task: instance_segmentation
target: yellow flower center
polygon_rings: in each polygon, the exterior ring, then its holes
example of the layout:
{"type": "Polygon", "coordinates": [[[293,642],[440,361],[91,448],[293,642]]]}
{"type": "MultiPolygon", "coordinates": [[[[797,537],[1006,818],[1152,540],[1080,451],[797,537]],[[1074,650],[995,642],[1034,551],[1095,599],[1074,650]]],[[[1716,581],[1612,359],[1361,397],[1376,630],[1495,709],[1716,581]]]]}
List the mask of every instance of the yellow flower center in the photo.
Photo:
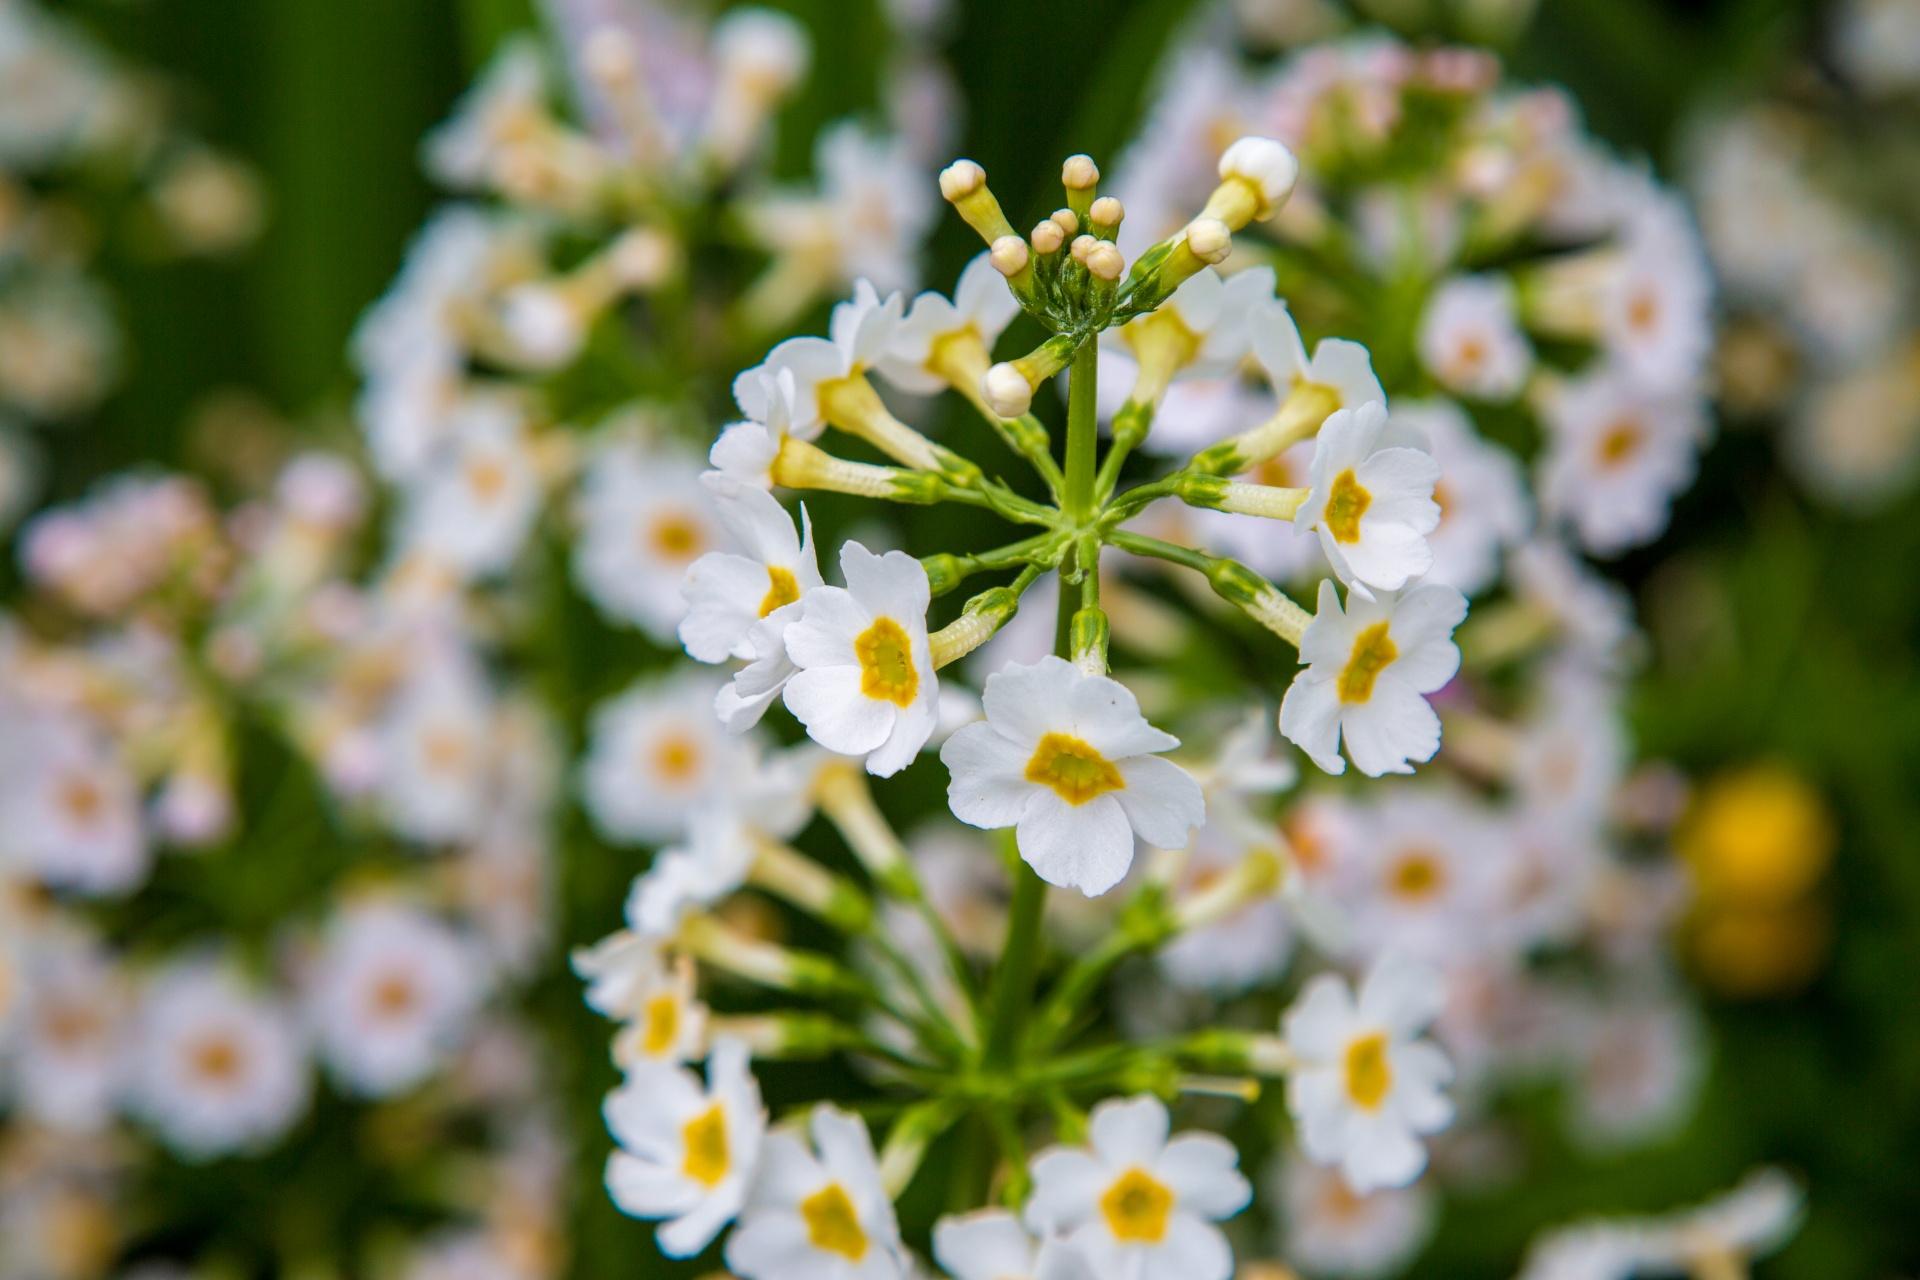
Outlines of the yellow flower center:
{"type": "Polygon", "coordinates": [[[1125,783],[1115,766],[1090,745],[1075,737],[1049,732],[1042,737],[1025,770],[1027,780],[1050,788],[1063,799],[1077,806],[1108,792],[1124,789],[1125,783]]]}
{"type": "Polygon", "coordinates": [[[819,1191],[802,1201],[799,1208],[808,1230],[811,1243],[820,1250],[839,1254],[854,1263],[863,1259],[868,1249],[868,1239],[858,1220],[854,1205],[845,1190],[837,1183],[830,1183],[819,1191]]]}
{"type": "Polygon", "coordinates": [[[705,544],[701,529],[693,519],[682,513],[667,513],[654,521],[648,531],[647,542],[651,549],[662,558],[677,561],[688,561],[694,558],[705,544]]]}
{"type": "Polygon", "coordinates": [[[1415,902],[1431,897],[1444,886],[1446,875],[1440,861],[1427,851],[1415,850],[1404,855],[1393,866],[1388,877],[1391,890],[1396,897],[1415,902]]]}
{"type": "Polygon", "coordinates": [[[1388,1042],[1384,1033],[1375,1033],[1355,1040],[1348,1046],[1345,1059],[1346,1085],[1350,1098],[1359,1106],[1368,1110],[1378,1109],[1390,1091],[1393,1076],[1388,1054],[1388,1042]]]}
{"type": "Polygon", "coordinates": [[[673,993],[665,993],[647,1000],[644,1011],[644,1032],[642,1038],[642,1050],[650,1057],[660,1058],[671,1049],[677,1037],[680,1020],[678,1000],[673,993]]]}
{"type": "Polygon", "coordinates": [[[100,816],[105,806],[105,798],[101,789],[90,779],[83,776],[66,778],[59,788],[58,804],[76,824],[88,825],[100,816]]]}
{"type": "Polygon", "coordinates": [[[506,467],[494,459],[476,459],[468,462],[465,468],[466,479],[470,489],[482,505],[490,505],[501,497],[507,486],[509,475],[506,467]]]}
{"type": "Polygon", "coordinates": [[[1173,1194],[1168,1188],[1141,1169],[1132,1168],[1116,1180],[1101,1197],[1100,1205],[1110,1229],[1117,1240],[1127,1243],[1157,1243],[1164,1238],[1174,1200],[1173,1194]]]}
{"type": "Polygon", "coordinates": [[[1332,484],[1324,519],[1326,526],[1338,542],[1351,544],[1360,541],[1359,522],[1371,504],[1371,493],[1360,485],[1353,469],[1348,469],[1337,476],[1332,484]]]}
{"type": "Polygon", "coordinates": [[[1598,452],[1601,465],[1610,468],[1619,466],[1632,457],[1639,449],[1645,433],[1641,425],[1630,419],[1623,419],[1612,424],[1600,440],[1598,452]]]}
{"type": "Polygon", "coordinates": [[[1370,700],[1378,674],[1398,657],[1398,651],[1389,634],[1389,624],[1383,621],[1368,628],[1357,637],[1348,662],[1337,680],[1339,699],[1346,704],[1363,703],[1370,700]]]}
{"type": "Polygon", "coordinates": [[[190,1060],[194,1071],[210,1084],[223,1085],[233,1082],[240,1074],[243,1062],[243,1054],[239,1045],[225,1036],[216,1036],[202,1041],[191,1049],[190,1060]]]}
{"type": "Polygon", "coordinates": [[[399,1020],[410,1014],[416,1005],[418,993],[412,980],[407,974],[395,972],[384,975],[373,987],[371,1003],[375,1016],[385,1020],[399,1020]]]}
{"type": "Polygon", "coordinates": [[[687,782],[699,772],[702,756],[699,745],[690,738],[682,735],[669,735],[656,746],[653,762],[658,774],[667,781],[677,783],[687,782]]]}
{"type": "Polygon", "coordinates": [[[854,649],[862,670],[862,691],[868,697],[906,707],[912,703],[918,691],[918,676],[913,664],[910,640],[903,628],[890,618],[883,617],[878,619],[854,641],[854,649]]]}
{"type": "Polygon", "coordinates": [[[722,1106],[715,1104],[686,1124],[683,1130],[685,1153],[683,1171],[687,1176],[707,1187],[713,1187],[726,1177],[730,1168],[727,1125],[722,1106]]]}
{"type": "Polygon", "coordinates": [[[770,586],[759,608],[759,616],[764,618],[776,610],[799,599],[800,593],[795,575],[788,569],[777,566],[767,566],[770,586]]]}

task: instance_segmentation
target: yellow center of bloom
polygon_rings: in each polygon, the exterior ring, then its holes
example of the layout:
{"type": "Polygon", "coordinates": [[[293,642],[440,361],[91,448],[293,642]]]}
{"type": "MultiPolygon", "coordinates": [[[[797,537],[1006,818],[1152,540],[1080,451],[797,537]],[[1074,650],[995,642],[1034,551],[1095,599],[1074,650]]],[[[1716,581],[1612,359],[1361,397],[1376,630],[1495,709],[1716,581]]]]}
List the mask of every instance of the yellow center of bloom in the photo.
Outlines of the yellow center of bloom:
{"type": "Polygon", "coordinates": [[[684,783],[699,772],[702,761],[700,745],[689,737],[681,735],[669,735],[658,744],[653,754],[653,763],[659,775],[669,782],[684,783]]]}
{"type": "Polygon", "coordinates": [[[192,1069],[207,1082],[218,1085],[229,1084],[240,1075],[243,1058],[240,1046],[226,1037],[217,1036],[202,1041],[193,1047],[190,1054],[192,1069]]]}
{"type": "Polygon", "coordinates": [[[1659,299],[1652,290],[1642,289],[1633,296],[1626,309],[1626,319],[1629,329],[1639,333],[1647,333],[1654,329],[1660,317],[1659,299]]]}
{"type": "Polygon", "coordinates": [[[1452,495],[1444,484],[1436,483],[1432,496],[1433,501],[1440,511],[1440,518],[1436,529],[1444,526],[1448,518],[1452,495]]]}
{"type": "Polygon", "coordinates": [[[1388,880],[1393,895],[1409,901],[1417,902],[1431,897],[1443,887],[1446,879],[1444,868],[1435,856],[1424,850],[1414,850],[1403,855],[1391,868],[1388,880]]]}
{"type": "Polygon", "coordinates": [[[769,589],[759,607],[759,616],[764,618],[776,610],[799,599],[800,593],[795,575],[788,569],[777,566],[768,566],[769,589]]]}
{"type": "Polygon", "coordinates": [[[1375,1033],[1353,1041],[1347,1048],[1345,1061],[1346,1085],[1350,1098],[1359,1106],[1368,1110],[1377,1109],[1385,1099],[1392,1085],[1392,1070],[1388,1055],[1388,1042],[1384,1033],[1375,1033]]]}
{"type": "Polygon", "coordinates": [[[1158,1243],[1164,1238],[1174,1200],[1172,1191],[1141,1169],[1130,1169],[1112,1184],[1101,1197],[1100,1206],[1110,1229],[1117,1240],[1127,1243],[1158,1243]]]}
{"type": "Polygon", "coordinates": [[[647,543],[654,552],[663,558],[676,561],[688,561],[694,558],[704,545],[704,539],[699,526],[693,519],[683,513],[668,513],[653,522],[648,532],[647,543]]]}
{"type": "Polygon", "coordinates": [[[384,975],[373,987],[371,1002],[374,1014],[384,1020],[397,1020],[409,1014],[416,1004],[417,994],[414,984],[407,974],[395,972],[384,975]]]}
{"type": "Polygon", "coordinates": [[[867,1235],[860,1225],[853,1203],[844,1189],[837,1183],[831,1183],[800,1203],[799,1210],[807,1226],[811,1243],[820,1250],[839,1254],[851,1261],[858,1262],[865,1256],[869,1244],[867,1235]]]}
{"type": "Polygon", "coordinates": [[[1389,634],[1389,624],[1383,621],[1368,628],[1357,637],[1348,662],[1337,680],[1338,695],[1344,704],[1363,703],[1370,700],[1378,674],[1398,657],[1398,651],[1389,634]]]}
{"type": "Polygon", "coordinates": [[[910,640],[903,628],[890,618],[883,617],[878,619],[854,641],[854,649],[862,671],[862,691],[869,698],[891,702],[901,707],[911,705],[918,691],[918,676],[913,664],[910,640]]]}
{"type": "Polygon", "coordinates": [[[74,822],[81,825],[89,825],[100,816],[105,806],[105,798],[101,789],[85,776],[67,778],[59,788],[58,804],[74,822]]]}
{"type": "Polygon", "coordinates": [[[1622,419],[1610,426],[1599,442],[1598,454],[1601,465],[1610,468],[1619,466],[1632,457],[1639,449],[1645,433],[1641,425],[1630,419],[1622,419]]]}
{"type": "Polygon", "coordinates": [[[1371,493],[1360,485],[1353,469],[1348,469],[1337,476],[1332,484],[1324,519],[1325,525],[1338,542],[1349,544],[1358,542],[1361,536],[1359,522],[1371,504],[1371,493]]]}
{"type": "Polygon", "coordinates": [[[465,466],[466,480],[475,498],[483,505],[490,505],[501,497],[507,486],[509,476],[506,467],[496,460],[488,459],[474,459],[465,466]]]}
{"type": "Polygon", "coordinates": [[[1063,799],[1077,806],[1108,792],[1124,789],[1125,783],[1116,767],[1096,750],[1080,739],[1065,734],[1049,733],[1042,737],[1026,767],[1024,775],[1028,781],[1049,787],[1063,799]]]}
{"type": "Polygon", "coordinates": [[[644,1030],[642,1038],[643,1051],[650,1057],[661,1057],[673,1046],[678,1034],[680,1018],[678,1000],[673,993],[657,995],[647,1002],[644,1009],[644,1030]]]}
{"type": "Polygon", "coordinates": [[[716,1104],[686,1124],[682,1132],[686,1152],[682,1170],[688,1177],[708,1187],[713,1187],[726,1177],[730,1167],[726,1118],[720,1105],[716,1104]]]}

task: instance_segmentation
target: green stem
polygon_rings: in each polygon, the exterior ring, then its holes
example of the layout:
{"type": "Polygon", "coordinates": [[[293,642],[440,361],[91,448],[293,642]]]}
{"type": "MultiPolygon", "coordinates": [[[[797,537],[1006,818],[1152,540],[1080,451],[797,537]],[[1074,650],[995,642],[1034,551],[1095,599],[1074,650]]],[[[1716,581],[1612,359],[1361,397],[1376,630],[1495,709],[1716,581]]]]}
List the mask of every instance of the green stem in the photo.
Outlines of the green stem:
{"type": "Polygon", "coordinates": [[[984,1059],[988,1067],[1004,1067],[1010,1063],[1025,1023],[1031,1001],[1042,941],[1042,927],[1047,886],[1023,860],[1017,870],[1009,919],[1006,945],[994,978],[991,1020],[984,1059]]]}
{"type": "Polygon", "coordinates": [[[1084,522],[1093,516],[1095,472],[1097,449],[1096,381],[1097,375],[1097,343],[1091,340],[1080,345],[1071,367],[1062,511],[1071,521],[1084,522]]]}

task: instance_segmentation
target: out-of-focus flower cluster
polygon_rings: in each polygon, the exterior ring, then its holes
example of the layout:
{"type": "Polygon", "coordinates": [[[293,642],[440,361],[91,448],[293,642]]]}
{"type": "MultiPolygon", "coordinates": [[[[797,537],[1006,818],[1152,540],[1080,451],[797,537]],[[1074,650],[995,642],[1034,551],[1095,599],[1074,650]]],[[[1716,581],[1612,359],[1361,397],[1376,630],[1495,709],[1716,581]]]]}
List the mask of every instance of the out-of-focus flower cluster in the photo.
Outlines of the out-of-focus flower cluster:
{"type": "Polygon", "coordinates": [[[1778,422],[1782,459],[1807,492],[1842,511],[1874,510],[1910,491],[1920,466],[1920,219],[1900,198],[1901,174],[1913,158],[1901,139],[1911,135],[1920,83],[1920,8],[1906,0],[1857,0],[1835,7],[1828,36],[1834,74],[1794,73],[1773,96],[1731,110],[1723,106],[1692,121],[1686,156],[1689,179],[1728,305],[1717,348],[1718,399],[1734,419],[1778,422]]]}
{"type": "Polygon", "coordinates": [[[27,429],[81,418],[113,389],[124,357],[115,300],[94,267],[109,247],[146,255],[222,256],[247,246],[260,229],[264,210],[257,180],[246,166],[197,139],[176,121],[165,86],[137,68],[125,66],[74,23],[31,0],[0,2],[0,527],[10,526],[36,495],[39,459],[27,429]]]}

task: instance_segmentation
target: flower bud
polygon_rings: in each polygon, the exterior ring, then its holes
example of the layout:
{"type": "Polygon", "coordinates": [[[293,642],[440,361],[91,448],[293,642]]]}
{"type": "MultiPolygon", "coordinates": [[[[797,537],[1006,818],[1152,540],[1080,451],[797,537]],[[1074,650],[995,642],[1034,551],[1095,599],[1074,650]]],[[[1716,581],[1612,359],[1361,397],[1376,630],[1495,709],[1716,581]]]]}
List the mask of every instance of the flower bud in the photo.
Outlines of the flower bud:
{"type": "Polygon", "coordinates": [[[1063,186],[1072,191],[1088,190],[1096,186],[1101,175],[1094,161],[1088,155],[1078,154],[1068,158],[1063,164],[1062,177],[1063,186]]]}
{"type": "Polygon", "coordinates": [[[1221,157],[1218,170],[1222,185],[1215,190],[1201,216],[1220,219],[1233,229],[1243,226],[1249,221],[1267,221],[1276,215],[1292,191],[1298,175],[1298,162],[1280,141],[1249,135],[1233,143],[1221,157]]]}
{"type": "Polygon", "coordinates": [[[1001,237],[993,242],[989,257],[993,267],[1004,276],[1011,278],[1026,270],[1030,262],[1030,255],[1027,243],[1015,234],[1001,237]]]}
{"type": "Polygon", "coordinates": [[[1093,231],[1102,238],[1110,239],[1124,218],[1124,206],[1119,199],[1109,196],[1104,196],[1093,202],[1090,211],[1090,219],[1093,231]]]}
{"type": "Polygon", "coordinates": [[[1079,217],[1070,207],[1054,211],[1050,220],[1057,225],[1064,235],[1069,237],[1075,235],[1079,229],[1079,217]]]}
{"type": "Polygon", "coordinates": [[[1188,248],[1201,262],[1212,265],[1224,260],[1231,252],[1232,234],[1227,224],[1217,219],[1202,217],[1194,220],[1186,230],[1186,243],[1188,248]]]}
{"type": "Polygon", "coordinates": [[[1073,240],[1070,249],[1073,259],[1083,265],[1087,265],[1087,254],[1098,241],[1092,235],[1080,235],[1073,240]]]}
{"type": "Polygon", "coordinates": [[[982,393],[990,408],[1000,417],[1009,419],[1021,417],[1031,406],[1033,389],[1024,376],[1010,363],[1003,362],[994,365],[988,370],[982,381],[982,393]]]}
{"type": "Polygon", "coordinates": [[[986,186],[986,176],[984,168],[975,162],[967,159],[953,161],[939,176],[939,185],[943,198],[955,204],[986,186]]]}
{"type": "Polygon", "coordinates": [[[1114,243],[1100,239],[1089,249],[1084,261],[1091,274],[1103,281],[1117,281],[1125,270],[1124,256],[1114,243]]]}
{"type": "Polygon", "coordinates": [[[1050,219],[1037,224],[1030,238],[1033,250],[1044,255],[1058,252],[1065,240],[1065,234],[1057,223],[1050,219]]]}
{"type": "Polygon", "coordinates": [[[956,161],[941,173],[939,181],[942,194],[968,224],[989,244],[1013,231],[995,197],[987,185],[985,170],[975,162],[963,159],[956,161]]]}

